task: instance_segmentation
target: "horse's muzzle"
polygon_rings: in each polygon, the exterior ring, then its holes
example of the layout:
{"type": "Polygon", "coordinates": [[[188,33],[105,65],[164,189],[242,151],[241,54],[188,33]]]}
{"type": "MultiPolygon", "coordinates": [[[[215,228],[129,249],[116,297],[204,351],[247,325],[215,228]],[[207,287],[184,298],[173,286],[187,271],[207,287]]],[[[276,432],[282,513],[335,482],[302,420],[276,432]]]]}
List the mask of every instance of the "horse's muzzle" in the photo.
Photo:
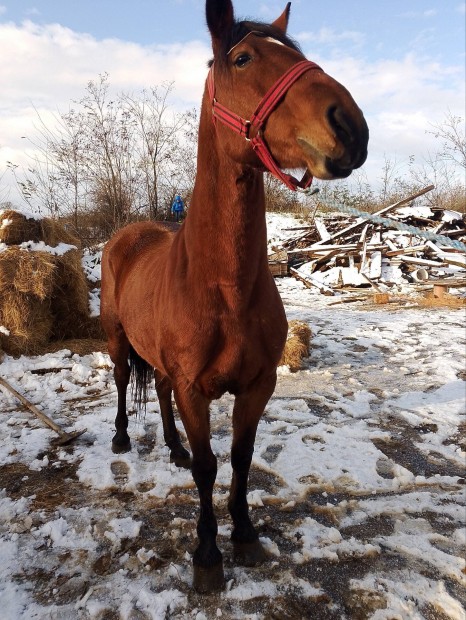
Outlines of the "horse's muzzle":
{"type": "Polygon", "coordinates": [[[337,106],[331,106],[327,111],[327,117],[328,123],[337,141],[342,145],[344,152],[342,156],[337,159],[327,157],[326,162],[326,167],[335,177],[344,178],[348,176],[355,169],[361,167],[366,160],[369,135],[368,127],[363,115],[360,111],[356,118],[345,113],[343,109],[337,106]]]}

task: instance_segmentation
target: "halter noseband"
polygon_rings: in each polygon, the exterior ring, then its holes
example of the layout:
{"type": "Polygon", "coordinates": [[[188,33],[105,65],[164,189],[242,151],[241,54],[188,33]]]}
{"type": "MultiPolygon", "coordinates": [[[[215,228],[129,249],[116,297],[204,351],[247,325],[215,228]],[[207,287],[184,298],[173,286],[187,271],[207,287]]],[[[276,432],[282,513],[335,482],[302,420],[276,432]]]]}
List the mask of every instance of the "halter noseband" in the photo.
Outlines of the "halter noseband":
{"type": "Polygon", "coordinates": [[[246,120],[219,103],[215,97],[215,92],[213,64],[209,72],[207,80],[208,90],[212,105],[213,120],[217,119],[250,142],[253,149],[268,171],[278,178],[291,190],[306,189],[311,185],[313,178],[308,170],[300,181],[281,170],[278,165],[263,138],[263,127],[268,118],[283,98],[292,85],[307,71],[316,69],[322,70],[315,62],[303,60],[290,67],[275,83],[264,96],[257,107],[250,120],[246,120]],[[255,130],[255,135],[251,138],[251,129],[255,130]]]}

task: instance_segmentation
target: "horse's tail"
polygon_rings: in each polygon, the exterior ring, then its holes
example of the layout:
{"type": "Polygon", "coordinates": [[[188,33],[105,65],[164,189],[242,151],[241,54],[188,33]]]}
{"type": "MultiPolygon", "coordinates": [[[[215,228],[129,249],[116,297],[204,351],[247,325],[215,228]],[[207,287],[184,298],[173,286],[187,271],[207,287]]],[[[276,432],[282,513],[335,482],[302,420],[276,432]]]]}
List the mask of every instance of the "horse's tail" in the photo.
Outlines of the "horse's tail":
{"type": "Polygon", "coordinates": [[[141,357],[139,355],[131,345],[130,347],[129,358],[131,386],[131,396],[133,401],[138,409],[146,408],[148,398],[147,397],[148,386],[154,376],[154,370],[152,366],[141,357]]]}

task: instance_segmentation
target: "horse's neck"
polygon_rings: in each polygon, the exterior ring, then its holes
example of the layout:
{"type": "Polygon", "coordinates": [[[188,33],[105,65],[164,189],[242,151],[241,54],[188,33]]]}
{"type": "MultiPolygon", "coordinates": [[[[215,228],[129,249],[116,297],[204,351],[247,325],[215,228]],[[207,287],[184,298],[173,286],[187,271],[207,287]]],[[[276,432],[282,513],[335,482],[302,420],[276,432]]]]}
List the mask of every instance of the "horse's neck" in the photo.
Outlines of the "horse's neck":
{"type": "Polygon", "coordinates": [[[189,268],[198,278],[207,281],[240,286],[243,290],[249,283],[253,285],[267,261],[264,187],[262,174],[249,167],[234,162],[222,153],[218,153],[216,149],[215,133],[210,118],[204,119],[200,126],[197,174],[193,196],[184,228],[184,236],[189,268]]]}

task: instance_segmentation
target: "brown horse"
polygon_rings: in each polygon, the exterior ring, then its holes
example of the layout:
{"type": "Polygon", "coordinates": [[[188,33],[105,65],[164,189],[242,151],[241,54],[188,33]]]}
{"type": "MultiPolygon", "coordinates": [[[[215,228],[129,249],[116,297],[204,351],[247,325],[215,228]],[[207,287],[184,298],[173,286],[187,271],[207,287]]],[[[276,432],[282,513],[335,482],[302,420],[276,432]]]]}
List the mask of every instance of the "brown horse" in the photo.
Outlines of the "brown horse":
{"type": "Polygon", "coordinates": [[[266,557],[248,515],[247,482],[258,422],[276,385],[276,369],[286,340],[287,323],[282,303],[268,268],[263,173],[266,167],[294,189],[300,184],[281,169],[307,168],[306,186],[312,174],[324,180],[345,177],[366,161],[368,132],[364,117],[347,90],[313,63],[306,61],[298,48],[286,35],[290,4],[273,24],[234,21],[232,0],[206,0],[206,12],[214,56],[202,102],[196,183],[187,219],[176,234],[161,224],[147,222],[130,225],[118,232],[105,247],[102,266],[102,321],[108,340],[118,394],[116,430],[112,445],[115,453],[131,449],[127,431],[126,392],[132,368],[136,375],[136,386],[139,397],[154,371],[165,436],[174,463],[190,467],[200,496],[200,513],[197,529],[199,544],[193,556],[195,589],[206,592],[223,587],[222,556],[216,544],[217,524],[212,505],[212,495],[218,463],[210,447],[209,403],[228,391],[235,396],[231,458],[233,473],[228,505],[233,522],[232,538],[236,562],[252,566],[266,557]],[[172,392],[193,453],[191,462],[174,424],[171,396],[172,392]]]}

